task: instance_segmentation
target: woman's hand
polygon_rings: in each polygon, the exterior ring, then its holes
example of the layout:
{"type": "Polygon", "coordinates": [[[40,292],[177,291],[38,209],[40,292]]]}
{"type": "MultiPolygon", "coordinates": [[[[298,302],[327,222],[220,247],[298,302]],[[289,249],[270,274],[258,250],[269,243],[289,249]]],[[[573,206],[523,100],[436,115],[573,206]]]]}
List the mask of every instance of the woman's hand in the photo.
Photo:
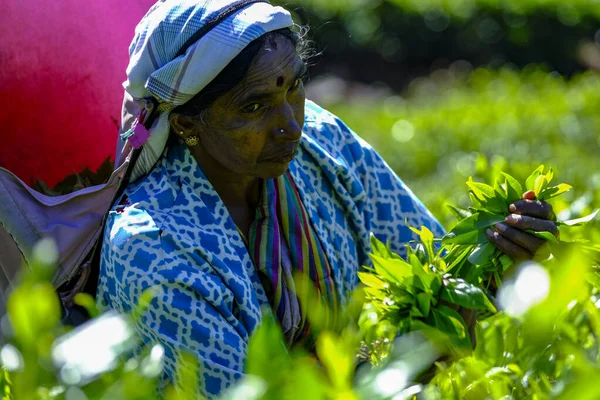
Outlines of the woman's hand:
{"type": "Polygon", "coordinates": [[[532,259],[540,248],[545,244],[546,240],[524,231],[531,230],[539,232],[545,231],[552,233],[555,237],[559,238],[559,232],[555,223],[556,218],[551,205],[543,201],[535,200],[535,191],[524,192],[523,199],[515,202],[509,207],[511,214],[506,218],[505,222],[496,224],[494,229],[488,229],[486,232],[489,239],[496,247],[509,256],[515,261],[520,261],[532,259]]]}

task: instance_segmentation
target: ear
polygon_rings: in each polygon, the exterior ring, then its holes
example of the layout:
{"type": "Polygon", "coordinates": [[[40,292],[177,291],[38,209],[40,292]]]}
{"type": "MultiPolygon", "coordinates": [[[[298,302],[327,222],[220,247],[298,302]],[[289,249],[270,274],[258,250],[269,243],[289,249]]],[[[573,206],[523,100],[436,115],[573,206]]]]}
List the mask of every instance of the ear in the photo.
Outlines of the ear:
{"type": "Polygon", "coordinates": [[[185,137],[194,133],[197,127],[197,122],[183,115],[175,113],[171,113],[169,116],[169,121],[170,125],[174,132],[178,134],[185,137]]]}

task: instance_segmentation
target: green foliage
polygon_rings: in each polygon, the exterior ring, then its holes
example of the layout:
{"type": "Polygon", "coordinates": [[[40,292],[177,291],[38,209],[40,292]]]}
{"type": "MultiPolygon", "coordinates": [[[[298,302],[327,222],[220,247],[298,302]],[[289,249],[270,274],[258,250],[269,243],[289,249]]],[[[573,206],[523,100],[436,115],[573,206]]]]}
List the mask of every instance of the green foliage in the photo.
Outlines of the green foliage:
{"type": "MultiPolygon", "coordinates": [[[[371,256],[373,268],[365,267],[373,273],[359,272],[359,278],[365,286],[366,302],[361,325],[367,345],[376,340],[392,340],[397,336],[414,330],[433,329],[447,336],[458,347],[469,347],[468,328],[464,320],[456,310],[460,307],[476,310],[486,310],[494,313],[495,308],[481,289],[458,278],[454,278],[446,274],[447,270],[442,251],[434,252],[433,234],[424,226],[418,233],[425,251],[420,255],[408,246],[407,261],[392,253],[389,248],[372,236],[371,241],[373,252],[371,256]]],[[[378,362],[385,356],[377,351],[371,351],[371,360],[378,362]]]]}
{"type": "MultiPolygon", "coordinates": [[[[522,198],[524,191],[533,191],[536,199],[542,201],[546,201],[570,190],[571,186],[563,183],[555,186],[548,186],[555,175],[551,167],[547,173],[542,164],[534,170],[527,178],[523,184],[509,174],[501,172],[501,180],[496,180],[492,186],[480,182],[476,182],[470,177],[467,184],[471,204],[467,210],[462,210],[458,213],[459,221],[455,226],[443,239],[444,248],[447,252],[445,260],[450,266],[448,271],[475,284],[483,283],[485,287],[489,286],[493,277],[494,285],[498,285],[504,272],[513,264],[513,260],[496,248],[489,240],[485,232],[496,224],[504,221],[511,212],[509,206],[522,198]]],[[[557,224],[571,226],[582,225],[592,220],[598,211],[588,216],[575,220],[557,222],[557,224]]],[[[554,244],[561,242],[549,232],[540,232],[528,231],[554,244]]]]}
{"type": "MultiPolygon", "coordinates": [[[[163,348],[159,346],[149,348],[137,357],[130,356],[139,342],[128,319],[110,312],[99,316],[94,323],[72,331],[60,324],[62,313],[58,295],[50,282],[57,259],[57,252],[53,243],[46,239],[36,246],[30,270],[25,270],[19,284],[12,292],[7,303],[7,318],[2,325],[3,334],[9,340],[0,351],[0,360],[3,369],[0,378],[0,393],[3,400],[37,399],[41,400],[75,398],[102,399],[158,399],[157,379],[162,373],[163,348]],[[106,331],[110,331],[112,335],[105,335],[106,331]]],[[[86,306],[95,315],[97,311],[88,296],[78,295],[76,303],[86,306]]]]}
{"type": "MultiPolygon", "coordinates": [[[[502,312],[479,322],[476,329],[477,345],[472,354],[453,363],[442,363],[438,365],[439,371],[426,390],[434,398],[458,398],[462,399],[499,398],[510,394],[513,398],[561,398],[568,392],[578,385],[585,387],[585,376],[597,374],[599,366],[598,351],[600,343],[597,339],[599,310],[596,305],[599,287],[584,280],[571,280],[565,285],[565,275],[578,272],[585,273],[590,262],[572,254],[568,265],[580,265],[579,271],[565,271],[563,262],[550,261],[544,264],[550,280],[550,288],[545,299],[528,309],[518,318],[502,312]]],[[[520,295],[509,288],[506,296],[520,295]]],[[[591,390],[597,396],[598,390],[591,390]]],[[[588,269],[587,273],[597,274],[588,269]]],[[[524,286],[527,291],[533,288],[524,286]]]]}
{"type": "Polygon", "coordinates": [[[460,190],[469,176],[475,181],[501,181],[503,171],[522,181],[541,163],[551,164],[564,180],[576,187],[553,202],[555,210],[562,212],[561,219],[567,220],[591,213],[600,202],[600,174],[597,170],[598,133],[600,124],[600,77],[591,73],[580,74],[569,80],[540,68],[531,66],[522,71],[480,69],[464,74],[458,67],[437,71],[429,77],[415,80],[403,97],[393,96],[374,101],[348,101],[327,106],[375,148],[440,221],[447,226],[453,223],[454,213],[446,207],[447,202],[466,209],[470,202],[468,194],[460,190]]]}
{"type": "MultiPolygon", "coordinates": [[[[494,300],[478,282],[470,283],[460,277],[455,259],[494,257],[494,251],[482,250],[473,253],[473,242],[444,243],[422,226],[415,247],[408,247],[405,259],[393,253],[387,245],[371,237],[372,265],[358,275],[365,288],[357,290],[341,313],[321,302],[307,279],[298,277],[302,306],[308,311],[316,342],[314,352],[301,346],[286,348],[281,330],[269,310],[265,310],[262,324],[249,341],[245,378],[221,396],[221,400],[246,399],[277,399],[370,400],[423,398],[428,399],[543,399],[598,398],[600,391],[592,383],[600,374],[600,267],[598,262],[600,246],[587,242],[554,242],[552,256],[537,263],[524,263],[503,281],[494,300]],[[471,345],[470,332],[475,329],[475,347],[471,345]],[[476,323],[473,316],[468,310],[479,312],[476,323]]],[[[100,315],[90,323],[70,332],[59,324],[60,309],[57,297],[50,284],[57,251],[46,241],[35,250],[37,260],[10,297],[8,311],[12,331],[0,354],[4,374],[0,376],[0,392],[4,399],[64,399],[74,397],[93,399],[134,399],[201,400],[201,369],[194,357],[182,354],[177,365],[176,387],[168,387],[161,395],[157,388],[165,350],[156,344],[138,356],[131,355],[139,341],[132,328],[157,292],[152,289],[144,293],[139,305],[128,318],[111,312],[100,315]],[[106,342],[105,331],[122,332],[120,339],[106,342]],[[91,340],[96,352],[85,353],[91,340]]],[[[504,172],[492,187],[469,179],[467,185],[474,204],[467,210],[453,209],[465,222],[459,236],[477,238],[479,233],[468,235],[468,228],[477,232],[498,215],[505,216],[507,206],[523,191],[532,187],[546,200],[568,190],[566,185],[549,186],[554,174],[539,167],[523,183],[504,172]]],[[[75,301],[96,312],[88,297],[80,296],[75,301]]]]}

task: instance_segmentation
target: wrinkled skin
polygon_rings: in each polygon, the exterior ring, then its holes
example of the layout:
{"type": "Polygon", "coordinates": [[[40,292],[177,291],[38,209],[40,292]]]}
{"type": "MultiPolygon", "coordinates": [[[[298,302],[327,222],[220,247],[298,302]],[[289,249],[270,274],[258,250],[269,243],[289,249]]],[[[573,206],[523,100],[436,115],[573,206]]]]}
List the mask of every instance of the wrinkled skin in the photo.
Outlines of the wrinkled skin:
{"type": "Polygon", "coordinates": [[[227,207],[235,223],[243,232],[247,232],[260,198],[263,179],[274,178],[283,174],[293,159],[300,141],[304,120],[305,93],[301,76],[305,73],[306,67],[291,41],[283,36],[267,42],[254,59],[246,77],[231,90],[218,98],[208,109],[206,116],[202,121],[172,113],[170,120],[172,129],[184,138],[197,135],[200,144],[189,148],[193,155],[227,207]]]}
{"type": "Polygon", "coordinates": [[[504,253],[510,256],[513,260],[518,261],[528,260],[534,258],[536,254],[547,241],[524,231],[526,230],[543,231],[552,233],[555,237],[559,238],[559,232],[555,223],[556,217],[550,204],[543,201],[535,200],[535,194],[532,190],[523,194],[523,199],[515,202],[510,207],[511,214],[506,219],[504,223],[499,223],[495,225],[494,229],[488,229],[486,233],[491,242],[504,253]]]}

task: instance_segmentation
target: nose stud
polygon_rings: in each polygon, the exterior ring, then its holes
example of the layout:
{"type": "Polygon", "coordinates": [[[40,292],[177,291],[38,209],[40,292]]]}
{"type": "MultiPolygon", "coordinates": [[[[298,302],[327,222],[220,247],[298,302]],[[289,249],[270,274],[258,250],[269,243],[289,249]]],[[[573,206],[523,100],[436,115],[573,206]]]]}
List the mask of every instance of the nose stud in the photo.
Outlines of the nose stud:
{"type": "Polygon", "coordinates": [[[280,129],[280,133],[283,134],[286,132],[284,129],[280,129]]]}

